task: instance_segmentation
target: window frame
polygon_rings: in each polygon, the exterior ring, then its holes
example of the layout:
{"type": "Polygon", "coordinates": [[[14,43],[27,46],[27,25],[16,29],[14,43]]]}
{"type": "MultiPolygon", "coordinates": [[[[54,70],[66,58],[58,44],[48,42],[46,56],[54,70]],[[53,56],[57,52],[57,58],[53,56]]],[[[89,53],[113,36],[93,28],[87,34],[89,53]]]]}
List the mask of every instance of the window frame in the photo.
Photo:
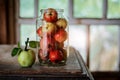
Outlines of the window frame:
{"type": "MultiPolygon", "coordinates": [[[[120,26],[120,22],[120,18],[115,19],[117,18],[108,19],[107,17],[107,13],[108,7],[107,9],[108,4],[108,0],[102,0],[103,2],[103,9],[102,7],[103,11],[103,15],[102,18],[74,18],[73,14],[73,10],[74,2],[73,0],[69,0],[68,7],[69,7],[68,11],[69,9],[68,13],[69,11],[69,18],[70,16],[69,20],[71,21],[70,24],[80,24],[87,25],[88,29],[87,27],[87,40],[86,45],[87,49],[86,53],[87,51],[87,59],[86,57],[87,61],[86,59],[87,63],[86,65],[88,66],[89,69],[90,65],[90,25],[116,25],[120,26]]],[[[118,52],[119,56],[119,60],[118,63],[119,61],[118,65],[119,65],[118,67],[120,72],[120,42],[119,43],[119,54],[118,52]]],[[[120,39],[120,27],[119,28],[119,41],[120,39]]],[[[114,70],[113,72],[115,72],[114,70]]]]}
{"type": "MultiPolygon", "coordinates": [[[[87,51],[87,59],[86,57],[87,61],[86,59],[87,63],[86,64],[88,67],[89,69],[90,63],[90,25],[118,25],[120,26],[120,18],[116,19],[117,18],[109,19],[107,17],[107,10],[108,0],[103,0],[103,12],[102,16],[103,14],[102,18],[74,18],[73,13],[74,0],[69,0],[68,3],[68,10],[69,16],[68,14],[69,20],[69,24],[72,25],[79,25],[79,24],[83,25],[87,25],[87,40],[86,45],[87,49],[86,53],[87,51]]],[[[16,41],[18,42],[20,39],[19,34],[20,36],[20,24],[34,24],[36,23],[36,19],[38,16],[38,10],[39,0],[34,0],[34,17],[32,18],[24,18],[19,16],[20,7],[19,6],[20,0],[15,0],[16,6],[16,21],[17,19],[16,24],[16,28],[17,26],[16,30],[17,34],[16,35],[16,41]]],[[[118,66],[119,64],[118,68],[119,66],[119,70],[120,72],[120,41],[119,44],[119,61],[118,66]]],[[[120,27],[119,28],[119,41],[120,39],[120,27]]],[[[117,72],[119,71],[111,71],[113,72],[117,72]]]]}

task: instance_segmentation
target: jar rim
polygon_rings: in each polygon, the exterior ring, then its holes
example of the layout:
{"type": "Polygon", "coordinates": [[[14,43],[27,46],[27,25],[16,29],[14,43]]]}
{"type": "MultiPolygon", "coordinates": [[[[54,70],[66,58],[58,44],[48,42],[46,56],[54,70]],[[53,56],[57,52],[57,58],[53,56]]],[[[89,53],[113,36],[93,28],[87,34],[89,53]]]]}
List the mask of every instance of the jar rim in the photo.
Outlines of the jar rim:
{"type": "MultiPolygon", "coordinates": [[[[63,12],[65,10],[63,9],[54,9],[58,12],[63,12]]],[[[49,10],[47,9],[41,9],[40,12],[43,12],[49,10]]]]}

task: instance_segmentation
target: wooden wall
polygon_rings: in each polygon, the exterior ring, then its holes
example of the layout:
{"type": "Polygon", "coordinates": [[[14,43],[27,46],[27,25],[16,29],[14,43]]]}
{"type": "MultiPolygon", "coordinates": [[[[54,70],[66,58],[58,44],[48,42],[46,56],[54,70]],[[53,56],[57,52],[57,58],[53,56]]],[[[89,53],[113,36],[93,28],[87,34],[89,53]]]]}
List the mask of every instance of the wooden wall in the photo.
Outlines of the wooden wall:
{"type": "Polygon", "coordinates": [[[16,42],[16,37],[15,32],[16,34],[15,30],[16,32],[15,28],[16,30],[15,24],[15,20],[16,22],[15,17],[15,0],[0,0],[0,44],[15,44],[16,42]]]}
{"type": "Polygon", "coordinates": [[[6,5],[6,0],[0,0],[0,44],[6,44],[7,42],[7,32],[6,19],[6,7],[5,3],[6,5]]]}

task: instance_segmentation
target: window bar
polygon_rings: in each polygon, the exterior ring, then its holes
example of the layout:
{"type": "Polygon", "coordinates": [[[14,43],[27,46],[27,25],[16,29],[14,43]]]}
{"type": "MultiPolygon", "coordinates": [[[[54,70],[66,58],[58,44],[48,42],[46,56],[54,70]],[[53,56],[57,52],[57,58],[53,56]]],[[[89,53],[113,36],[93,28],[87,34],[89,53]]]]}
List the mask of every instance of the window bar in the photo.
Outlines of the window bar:
{"type": "Polygon", "coordinates": [[[86,39],[87,43],[86,41],[87,52],[87,57],[86,55],[87,59],[87,66],[89,69],[90,65],[90,25],[87,25],[87,36],[86,34],[87,38],[86,37],[87,41],[86,39]]]}
{"type": "Polygon", "coordinates": [[[19,8],[20,4],[20,0],[15,0],[16,5],[15,3],[16,9],[16,25],[15,23],[16,29],[16,33],[17,31],[16,38],[16,44],[20,39],[19,34],[20,32],[20,30],[19,27],[20,29],[19,25],[20,25],[18,21],[19,20],[19,16],[20,10],[19,12],[20,8],[19,10],[20,6],[19,8]]]}
{"type": "Polygon", "coordinates": [[[106,19],[107,17],[107,12],[108,0],[103,0],[103,19],[106,19]]]}
{"type": "Polygon", "coordinates": [[[38,0],[34,0],[34,18],[37,18],[38,16],[38,9],[39,1],[38,0]]]}
{"type": "Polygon", "coordinates": [[[72,20],[73,16],[73,6],[74,8],[73,4],[74,6],[73,0],[69,0],[68,3],[68,14],[69,12],[68,16],[69,20],[72,20]]]}
{"type": "Polygon", "coordinates": [[[120,73],[120,41],[119,43],[120,39],[120,24],[119,26],[119,37],[118,35],[119,39],[118,37],[119,49],[119,50],[118,54],[119,52],[118,61],[119,59],[118,64],[118,68],[120,73]]]}
{"type": "Polygon", "coordinates": [[[16,14],[17,18],[20,18],[20,0],[16,0],[17,5],[16,3],[17,7],[16,6],[17,12],[16,10],[17,16],[16,14]]]}

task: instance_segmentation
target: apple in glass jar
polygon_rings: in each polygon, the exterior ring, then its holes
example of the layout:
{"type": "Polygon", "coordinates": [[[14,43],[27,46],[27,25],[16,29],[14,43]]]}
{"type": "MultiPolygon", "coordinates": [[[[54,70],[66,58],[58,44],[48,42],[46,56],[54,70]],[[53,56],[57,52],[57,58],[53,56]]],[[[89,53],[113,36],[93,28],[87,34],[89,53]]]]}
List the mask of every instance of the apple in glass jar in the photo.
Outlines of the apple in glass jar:
{"type": "Polygon", "coordinates": [[[67,20],[64,18],[60,18],[56,21],[56,26],[57,24],[58,28],[63,28],[64,30],[67,26],[67,20]]]}
{"type": "Polygon", "coordinates": [[[56,63],[62,61],[63,57],[63,55],[61,51],[59,50],[51,50],[49,54],[49,58],[51,62],[56,63]]]}
{"type": "Polygon", "coordinates": [[[61,43],[65,41],[67,38],[67,32],[63,29],[59,29],[55,34],[54,36],[55,40],[61,43]]]}
{"type": "Polygon", "coordinates": [[[43,17],[46,22],[53,22],[57,21],[58,15],[57,11],[56,10],[52,8],[49,8],[44,12],[44,16],[43,17]]]}
{"type": "Polygon", "coordinates": [[[56,48],[58,48],[59,49],[64,47],[64,42],[59,43],[59,42],[56,41],[56,48]]]}
{"type": "Polygon", "coordinates": [[[55,33],[56,29],[56,25],[53,23],[47,22],[43,25],[42,29],[43,35],[46,34],[51,35],[55,33]]]}
{"type": "Polygon", "coordinates": [[[36,31],[39,36],[42,37],[42,26],[41,26],[36,30],[38,31],[36,31]]]}

